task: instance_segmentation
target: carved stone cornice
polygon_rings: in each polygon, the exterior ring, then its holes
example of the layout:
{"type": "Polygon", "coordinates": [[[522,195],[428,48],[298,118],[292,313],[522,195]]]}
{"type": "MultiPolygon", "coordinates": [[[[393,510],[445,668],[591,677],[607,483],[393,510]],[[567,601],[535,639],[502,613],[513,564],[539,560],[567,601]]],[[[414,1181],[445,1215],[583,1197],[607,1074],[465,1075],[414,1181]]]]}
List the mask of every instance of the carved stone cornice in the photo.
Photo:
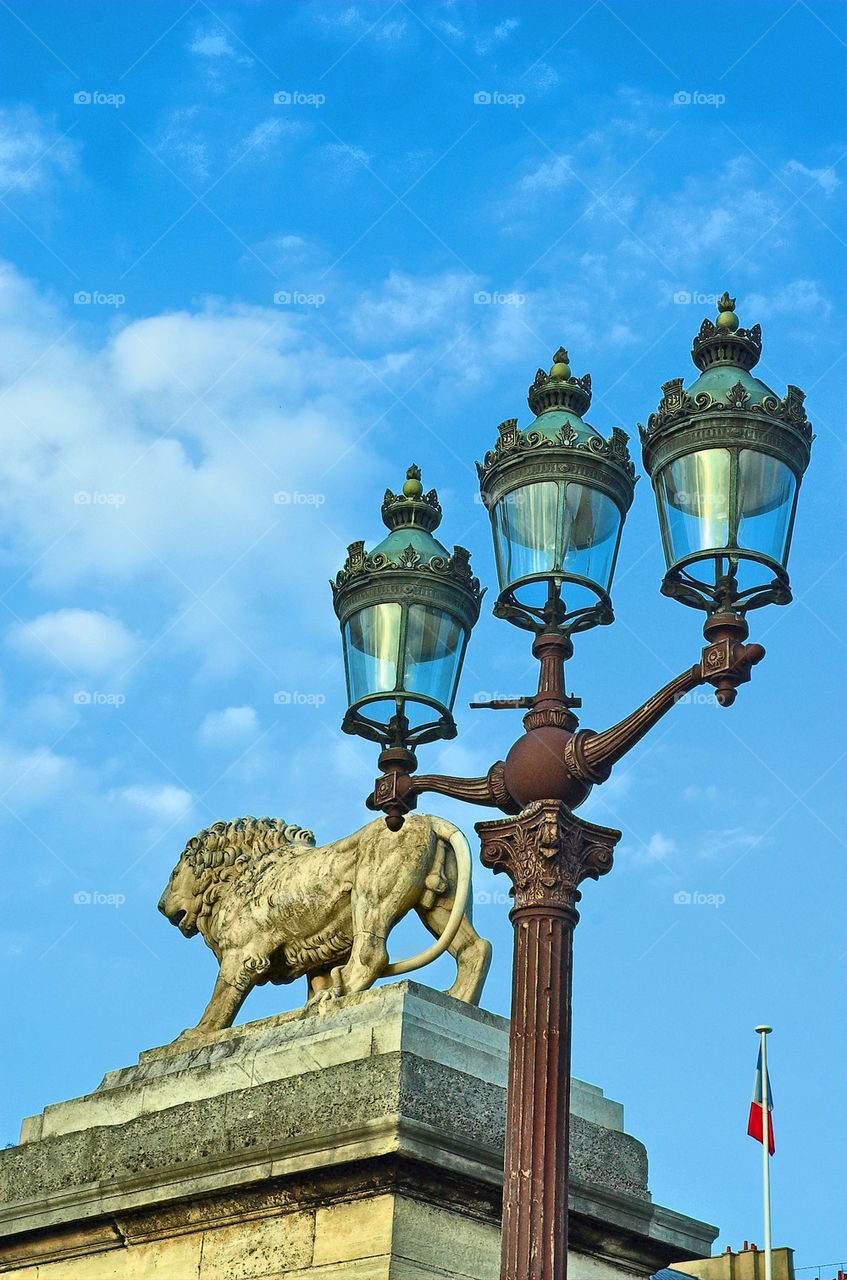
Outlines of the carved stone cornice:
{"type": "Polygon", "coordinates": [[[513,882],[514,912],[526,908],[547,908],[568,913],[578,919],[575,907],[581,896],[578,885],[587,878],[597,879],[612,869],[614,847],[621,837],[621,832],[589,823],[576,817],[566,805],[558,801],[535,801],[515,817],[474,824],[481,841],[481,862],[496,873],[505,872],[513,882]]]}

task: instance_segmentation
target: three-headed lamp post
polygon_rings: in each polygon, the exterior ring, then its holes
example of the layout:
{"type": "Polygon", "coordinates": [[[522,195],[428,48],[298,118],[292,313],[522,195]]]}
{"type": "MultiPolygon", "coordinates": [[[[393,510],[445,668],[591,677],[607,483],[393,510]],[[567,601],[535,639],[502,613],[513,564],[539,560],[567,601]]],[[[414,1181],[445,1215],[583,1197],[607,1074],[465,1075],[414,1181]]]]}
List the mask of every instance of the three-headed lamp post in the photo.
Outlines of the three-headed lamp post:
{"type": "Polygon", "coordinates": [[[417,774],[416,746],[457,735],[452,711],[466,643],[479,612],[482,592],[461,546],[450,551],[433,537],[442,515],[435,491],[424,493],[417,467],[410,467],[401,495],[388,491],[381,511],[390,534],[370,553],[357,541],[332,587],[343,638],[349,705],[342,728],[381,745],[380,770],[368,807],[384,811],[389,829],[397,831],[422,792],[434,792],[501,810],[507,818],[477,823],[482,863],[512,879],[514,956],[504,1181],[502,1280],[566,1280],[572,944],[581,881],[609,872],[620,832],[580,820],[573,812],[635,743],[685,694],[708,682],[722,706],[729,706],[765,650],[746,641],[749,609],[791,601],[786,565],[797,495],[813,436],[796,386],[781,398],[750,373],[762,352],[760,329],[741,330],[731,298],[724,294],[715,323],[705,319],[691,351],[700,375],[686,391],[680,378],[664,384],[662,401],[641,432],[644,463],[655,492],[667,569],[661,591],[706,613],[701,658],[618,724],[600,733],[578,727],[579,700],[565,693],[564,664],[573,654],[572,635],[613,621],[610,591],[622,530],[637,480],[624,433],[616,427],[606,440],[583,419],[591,404],[591,377],[573,377],[565,350],[557,350],[549,374],[540,369],[528,394],[534,420],[523,430],[514,418],[501,423],[495,445],[478,466],[481,495],[491,517],[499,590],[493,614],[533,633],[532,651],[541,665],[535,695],[472,706],[524,708],[524,733],[483,778],[417,774]]]}

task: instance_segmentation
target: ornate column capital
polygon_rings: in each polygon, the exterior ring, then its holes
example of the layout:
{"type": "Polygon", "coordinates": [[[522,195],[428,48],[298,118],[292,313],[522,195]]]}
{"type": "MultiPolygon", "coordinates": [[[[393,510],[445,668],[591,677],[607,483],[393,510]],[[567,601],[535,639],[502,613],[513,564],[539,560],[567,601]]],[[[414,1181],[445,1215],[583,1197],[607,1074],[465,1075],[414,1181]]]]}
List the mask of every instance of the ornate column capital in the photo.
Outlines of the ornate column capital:
{"type": "Polygon", "coordinates": [[[621,832],[593,824],[576,817],[561,801],[541,800],[532,803],[515,817],[474,824],[481,841],[480,861],[495,872],[505,872],[513,882],[514,911],[526,908],[556,909],[576,915],[575,904],[582,898],[577,886],[586,878],[597,879],[612,869],[614,847],[621,837],[621,832]]]}

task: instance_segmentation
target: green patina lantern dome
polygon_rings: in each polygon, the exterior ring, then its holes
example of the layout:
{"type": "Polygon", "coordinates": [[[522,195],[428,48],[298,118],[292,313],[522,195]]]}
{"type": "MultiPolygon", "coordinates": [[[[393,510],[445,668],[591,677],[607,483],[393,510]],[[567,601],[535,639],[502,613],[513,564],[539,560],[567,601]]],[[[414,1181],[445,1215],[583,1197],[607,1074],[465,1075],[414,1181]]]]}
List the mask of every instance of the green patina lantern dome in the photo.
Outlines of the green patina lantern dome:
{"type": "Polygon", "coordinates": [[[567,352],[562,347],[555,353],[549,374],[540,368],[527,396],[535,420],[523,431],[514,418],[500,424],[497,444],[477,466],[482,497],[491,517],[500,594],[493,612],[520,626],[536,631],[550,625],[571,633],[614,620],[609,594],[623,521],[632,501],[635,475],[627,447],[628,436],[616,427],[607,441],[583,417],[591,402],[591,376],[573,377],[567,352]]]}
{"type": "Polygon", "coordinates": [[[724,292],[716,321],[704,320],[692,348],[692,360],[701,373],[687,389],[681,377],[664,383],[662,401],[644,429],[639,423],[644,461],[655,491],[667,570],[662,593],[710,613],[742,612],[769,603],[786,604],[792,599],[786,567],[800,482],[808,464],[813,436],[803,405],[804,393],[790,384],[782,399],[751,372],[762,355],[761,327],[740,328],[733,298],[724,292]]]}
{"type": "Polygon", "coordinates": [[[433,536],[443,516],[435,489],[424,494],[419,467],[411,465],[400,495],[387,489],[381,515],[390,533],[368,554],[362,541],[351,544],[345,565],[331,585],[342,632],[349,707],[341,728],[382,744],[408,747],[457,734],[451,712],[469,634],[478,618],[482,593],[478,581],[471,573],[469,551],[456,545],[451,553],[433,536]]]}

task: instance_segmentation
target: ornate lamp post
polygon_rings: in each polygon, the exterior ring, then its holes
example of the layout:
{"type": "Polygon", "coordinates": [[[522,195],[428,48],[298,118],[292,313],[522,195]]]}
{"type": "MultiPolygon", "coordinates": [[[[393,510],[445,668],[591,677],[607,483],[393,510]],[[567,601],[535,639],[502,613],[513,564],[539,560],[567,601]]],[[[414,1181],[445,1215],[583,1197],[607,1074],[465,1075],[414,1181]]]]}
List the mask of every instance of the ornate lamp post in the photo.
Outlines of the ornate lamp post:
{"type": "Polygon", "coordinates": [[[750,374],[762,348],[759,328],[739,329],[733,301],[724,295],[716,325],[704,320],[691,355],[702,374],[686,392],[681,378],[663,385],[664,399],[641,432],[645,463],[655,489],[668,569],[662,591],[706,612],[702,658],[617,725],[601,733],[578,728],[578,699],[566,695],[563,663],[572,656],[572,635],[614,620],[609,595],[622,526],[633,497],[635,474],[621,429],[605,440],[583,419],[591,400],[590,377],[572,377],[566,351],[557,351],[549,375],[540,370],[528,394],[535,419],[525,431],[512,419],[501,424],[495,447],[478,466],[481,492],[491,516],[500,592],[493,613],[534,634],[532,649],[541,664],[536,695],[471,706],[525,708],[524,733],[482,779],[417,774],[413,745],[456,734],[451,709],[468,634],[479,613],[480,590],[463,548],[450,555],[431,535],[441,516],[435,493],[423,496],[417,469],[411,467],[402,497],[387,492],[382,514],[392,533],[369,555],[355,542],[332,590],[343,633],[350,705],[342,728],[381,743],[380,775],[367,802],[396,831],[424,791],[498,808],[510,817],[476,824],[484,864],[511,877],[515,934],[504,1184],[502,1280],[566,1280],[572,940],[582,880],[609,872],[620,832],[586,822],[572,813],[630,749],[686,692],[709,682],[722,706],[729,706],[765,650],[745,643],[747,609],[790,600],[786,563],[796,496],[813,439],[797,387],[781,399],[750,374]],[[384,719],[370,719],[361,709],[381,704],[384,719]]]}

